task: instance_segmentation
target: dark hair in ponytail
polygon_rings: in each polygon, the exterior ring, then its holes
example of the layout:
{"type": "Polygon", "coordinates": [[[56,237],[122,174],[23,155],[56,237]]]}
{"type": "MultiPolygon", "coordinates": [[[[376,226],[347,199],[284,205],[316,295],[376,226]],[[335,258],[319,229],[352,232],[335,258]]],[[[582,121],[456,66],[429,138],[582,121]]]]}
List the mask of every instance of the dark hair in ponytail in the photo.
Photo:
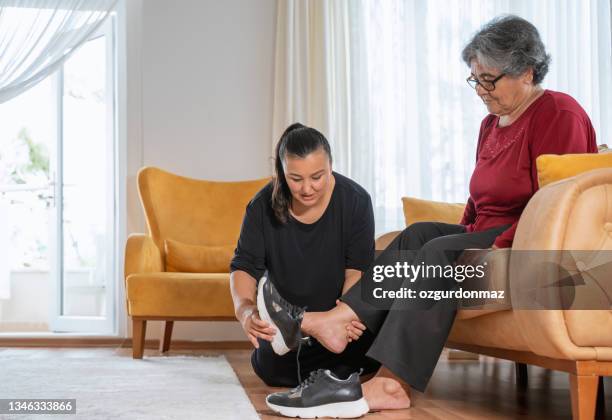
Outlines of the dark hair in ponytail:
{"type": "Polygon", "coordinates": [[[288,221],[289,212],[292,196],[285,177],[283,163],[287,155],[291,155],[303,158],[310,154],[322,148],[327,155],[331,165],[332,159],[330,146],[325,136],[314,128],[307,127],[299,123],[294,123],[287,128],[282,135],[276,146],[275,159],[275,174],[273,178],[273,189],[271,202],[274,213],[278,221],[284,224],[288,221]]]}

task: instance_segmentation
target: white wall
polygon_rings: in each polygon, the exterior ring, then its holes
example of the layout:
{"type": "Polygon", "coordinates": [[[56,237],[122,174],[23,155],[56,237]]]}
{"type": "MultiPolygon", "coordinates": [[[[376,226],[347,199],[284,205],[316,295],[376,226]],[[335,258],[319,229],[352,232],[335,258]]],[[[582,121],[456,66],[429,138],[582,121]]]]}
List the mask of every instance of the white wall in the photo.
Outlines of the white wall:
{"type": "MultiPolygon", "coordinates": [[[[123,86],[128,94],[123,100],[127,117],[122,131],[126,138],[126,190],[127,210],[125,230],[129,233],[145,230],[135,185],[135,176],[140,166],[153,165],[189,177],[219,180],[240,180],[258,178],[270,175],[275,28],[276,24],[276,0],[183,0],[175,2],[164,0],[127,0],[124,4],[127,25],[124,30],[126,64],[123,86]]],[[[244,337],[237,323],[181,322],[175,324],[174,339],[206,340],[238,340],[244,337]]],[[[124,311],[120,310],[120,334],[132,335],[124,311]]],[[[159,338],[159,323],[149,323],[147,338],[159,338]]],[[[124,307],[124,297],[119,293],[118,308],[124,307]]]]}
{"type": "Polygon", "coordinates": [[[238,180],[261,177],[268,174],[272,113],[276,4],[275,0],[204,0],[182,0],[174,3],[163,0],[145,0],[143,14],[143,43],[142,64],[144,164],[159,166],[175,172],[194,177],[225,180],[238,180]]]}

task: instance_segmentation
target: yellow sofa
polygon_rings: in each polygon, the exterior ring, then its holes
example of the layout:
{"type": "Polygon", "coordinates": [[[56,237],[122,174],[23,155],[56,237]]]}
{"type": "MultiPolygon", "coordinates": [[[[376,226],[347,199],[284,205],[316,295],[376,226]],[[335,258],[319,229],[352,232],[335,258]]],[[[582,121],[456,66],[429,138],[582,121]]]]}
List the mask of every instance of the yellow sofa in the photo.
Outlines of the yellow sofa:
{"type": "MultiPolygon", "coordinates": [[[[517,383],[526,384],[526,363],[569,373],[573,419],[594,419],[597,392],[603,393],[601,376],[612,376],[612,310],[514,310],[508,306],[492,309],[459,311],[446,345],[450,348],[511,360],[517,362],[517,383]]],[[[591,170],[566,179],[553,182],[564,177],[547,174],[552,183],[541,188],[529,202],[520,219],[512,250],[612,250],[612,159],[606,168],[591,170]]],[[[505,289],[512,292],[512,279],[518,278],[514,271],[521,268],[511,263],[512,256],[505,250],[493,251],[501,256],[493,273],[495,285],[503,284],[505,289]]],[[[462,213],[460,206],[446,204],[437,218],[438,203],[430,203],[428,208],[433,210],[430,220],[458,223],[462,213]]],[[[384,249],[399,232],[390,232],[377,239],[377,249],[384,249]]],[[[567,173],[567,166],[572,162],[566,156],[552,162],[567,173]]],[[[418,202],[404,200],[405,206],[420,207],[418,202]]],[[[422,215],[422,210],[406,209],[413,214],[422,215]]],[[[611,273],[607,281],[612,282],[611,273]]],[[[603,158],[597,158],[600,164],[603,158]]]]}
{"type": "Polygon", "coordinates": [[[146,217],[148,234],[131,234],[126,243],[124,275],[128,316],[132,317],[133,357],[142,359],[147,320],[165,320],[160,348],[163,353],[169,349],[174,321],[213,320],[235,320],[229,285],[229,263],[238,238],[246,205],[257,192],[268,183],[269,179],[238,182],[219,182],[198,180],[180,176],[152,167],[145,167],[138,173],[138,187],[140,198],[146,217]]]}

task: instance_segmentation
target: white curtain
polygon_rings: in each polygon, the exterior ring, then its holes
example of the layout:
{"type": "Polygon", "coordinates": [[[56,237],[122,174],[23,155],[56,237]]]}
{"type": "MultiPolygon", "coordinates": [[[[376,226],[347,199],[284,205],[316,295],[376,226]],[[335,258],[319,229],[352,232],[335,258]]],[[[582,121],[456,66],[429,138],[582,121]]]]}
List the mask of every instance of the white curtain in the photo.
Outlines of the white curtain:
{"type": "Polygon", "coordinates": [[[501,14],[512,13],[524,17],[536,26],[552,58],[550,70],[543,84],[545,88],[566,92],[576,98],[591,117],[600,143],[612,143],[612,86],[610,0],[459,0],[451,2],[443,0],[353,0],[349,2],[329,0],[295,0],[279,3],[277,46],[276,95],[274,118],[276,136],[289,123],[298,120],[321,129],[331,141],[336,170],[353,178],[370,192],[374,203],[377,234],[404,226],[400,197],[409,196],[451,202],[465,202],[468,195],[468,184],[474,165],[478,128],[487,111],[465,80],[470,71],[460,58],[462,48],[481,25],[501,14]],[[326,64],[320,80],[311,80],[308,90],[282,89],[283,80],[302,80],[308,76],[309,67],[303,65],[304,60],[326,64]],[[303,51],[300,62],[295,59],[295,48],[286,48],[316,39],[319,33],[328,34],[319,47],[303,51]],[[288,108],[276,104],[291,104],[292,110],[310,104],[319,113],[315,120],[310,113],[284,112],[288,108]],[[311,33],[296,30],[307,16],[311,33]],[[285,73],[278,73],[278,64],[284,62],[285,73]],[[294,12],[317,9],[318,14],[294,12]],[[325,100],[312,100],[325,94],[325,100]]]}
{"type": "Polygon", "coordinates": [[[316,128],[323,132],[328,139],[336,139],[334,146],[334,166],[348,167],[350,128],[348,121],[351,107],[350,98],[350,79],[348,9],[349,0],[329,1],[278,1],[278,8],[275,69],[275,85],[273,123],[273,147],[286,127],[294,122],[301,122],[316,128]]]}
{"type": "Polygon", "coordinates": [[[58,68],[103,22],[113,8],[117,0],[0,0],[0,104],[18,95],[44,79],[58,68]]]}

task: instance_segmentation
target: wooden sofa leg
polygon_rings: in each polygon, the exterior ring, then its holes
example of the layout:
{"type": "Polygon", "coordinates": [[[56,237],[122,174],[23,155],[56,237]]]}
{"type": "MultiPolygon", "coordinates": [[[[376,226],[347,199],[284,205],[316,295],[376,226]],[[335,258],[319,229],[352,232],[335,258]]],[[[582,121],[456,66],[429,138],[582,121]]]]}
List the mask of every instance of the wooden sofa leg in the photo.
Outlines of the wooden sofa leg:
{"type": "Polygon", "coordinates": [[[132,337],[133,357],[135,359],[142,359],[144,351],[145,338],[146,334],[146,320],[138,319],[133,319],[132,337]]]}
{"type": "Polygon", "coordinates": [[[515,363],[516,380],[516,384],[519,389],[526,389],[528,386],[528,374],[527,365],[523,363],[517,363],[519,362],[515,363]]]}
{"type": "Polygon", "coordinates": [[[600,375],[599,380],[597,394],[596,408],[596,412],[595,414],[596,418],[605,418],[606,411],[605,404],[605,396],[604,381],[604,377],[600,375]]]}
{"type": "Polygon", "coordinates": [[[169,351],[171,339],[174,321],[165,321],[162,327],[162,336],[160,340],[159,351],[162,353],[169,351]]]}
{"type": "Polygon", "coordinates": [[[599,377],[594,375],[580,375],[570,374],[570,385],[572,412],[573,420],[590,420],[594,419],[596,406],[597,392],[599,377]]]}

